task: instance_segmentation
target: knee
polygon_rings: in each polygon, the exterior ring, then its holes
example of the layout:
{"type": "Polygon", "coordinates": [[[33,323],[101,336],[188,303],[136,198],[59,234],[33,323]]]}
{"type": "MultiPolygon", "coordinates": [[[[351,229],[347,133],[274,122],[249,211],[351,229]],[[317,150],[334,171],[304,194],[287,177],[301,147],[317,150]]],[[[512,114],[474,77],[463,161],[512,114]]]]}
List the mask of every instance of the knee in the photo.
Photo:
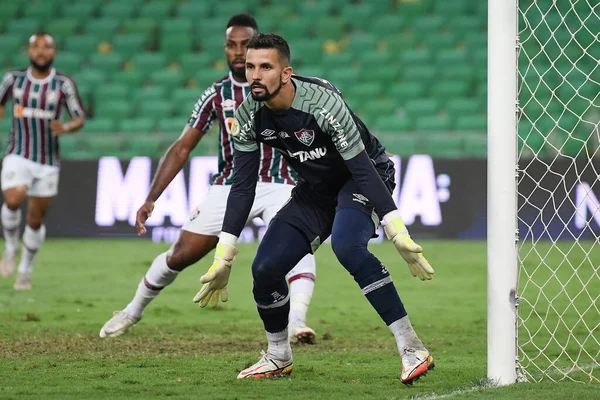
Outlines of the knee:
{"type": "Polygon", "coordinates": [[[354,262],[358,261],[363,251],[367,251],[365,246],[352,242],[352,241],[338,235],[332,235],[331,241],[332,249],[340,263],[346,267],[354,262]]]}
{"type": "Polygon", "coordinates": [[[277,266],[277,261],[271,257],[268,256],[262,257],[257,256],[254,261],[252,265],[252,273],[254,282],[260,284],[268,281],[275,280],[279,278],[284,278],[284,274],[279,273],[277,266]]]}
{"type": "Polygon", "coordinates": [[[172,248],[167,252],[166,257],[166,263],[169,269],[176,271],[181,271],[193,263],[190,261],[184,246],[183,246],[177,241],[172,248]]]}
{"type": "Polygon", "coordinates": [[[39,214],[35,213],[30,213],[28,216],[27,221],[27,225],[34,230],[37,230],[42,226],[43,222],[43,216],[39,214]]]}

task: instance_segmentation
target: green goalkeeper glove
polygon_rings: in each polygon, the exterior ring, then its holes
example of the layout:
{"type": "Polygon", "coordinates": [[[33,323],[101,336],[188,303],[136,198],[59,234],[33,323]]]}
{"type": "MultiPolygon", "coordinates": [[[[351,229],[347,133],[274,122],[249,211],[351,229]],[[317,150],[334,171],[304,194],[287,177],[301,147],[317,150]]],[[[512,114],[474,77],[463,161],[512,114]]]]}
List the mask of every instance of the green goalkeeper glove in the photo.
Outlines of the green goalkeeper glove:
{"type": "Polygon", "coordinates": [[[200,278],[200,281],[203,285],[200,290],[193,299],[194,302],[199,304],[201,308],[206,307],[210,300],[212,308],[216,308],[220,297],[222,302],[226,302],[228,298],[227,286],[231,270],[231,265],[237,254],[235,243],[237,239],[235,236],[227,234],[229,238],[223,241],[223,234],[221,234],[221,238],[217,244],[214,261],[207,273],[200,278]]]}
{"type": "Polygon", "coordinates": [[[385,215],[384,220],[385,224],[384,228],[387,238],[393,242],[396,248],[402,257],[407,263],[411,273],[414,277],[418,277],[422,280],[430,280],[433,278],[434,270],[422,254],[423,249],[412,240],[403,222],[399,211],[395,210],[385,215]]]}

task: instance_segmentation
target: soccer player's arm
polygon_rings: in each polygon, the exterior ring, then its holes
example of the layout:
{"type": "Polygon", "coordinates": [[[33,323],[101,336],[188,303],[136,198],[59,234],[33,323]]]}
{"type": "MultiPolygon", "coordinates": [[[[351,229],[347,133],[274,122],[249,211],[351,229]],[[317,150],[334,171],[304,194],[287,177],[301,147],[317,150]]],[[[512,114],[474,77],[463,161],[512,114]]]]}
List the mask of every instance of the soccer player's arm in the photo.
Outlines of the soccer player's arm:
{"type": "Polygon", "coordinates": [[[362,192],[369,200],[384,223],[384,229],[388,238],[392,241],[402,257],[406,261],[413,276],[418,277],[422,280],[430,280],[433,276],[433,270],[422,254],[422,248],[412,240],[389,191],[376,170],[373,162],[365,150],[360,133],[346,104],[337,94],[331,94],[324,107],[328,110],[330,115],[334,116],[334,120],[319,115],[320,121],[325,131],[329,133],[336,148],[344,160],[354,180],[358,185],[362,192]]]}
{"type": "Polygon", "coordinates": [[[203,285],[194,298],[194,302],[200,303],[200,307],[205,307],[210,301],[212,307],[217,307],[219,296],[223,302],[228,301],[227,286],[233,260],[237,254],[237,240],[247,220],[254,201],[257,182],[257,177],[260,161],[260,153],[256,138],[253,119],[246,100],[238,109],[231,129],[232,133],[234,149],[234,178],[227,202],[222,229],[216,249],[214,261],[206,274],[201,277],[200,281],[203,285]]]}
{"type": "Polygon", "coordinates": [[[181,134],[168,148],[160,161],[151,183],[150,189],[145,202],[140,208],[137,213],[136,222],[136,227],[139,235],[145,234],[146,230],[144,225],[146,221],[151,215],[156,201],[179,172],[187,161],[190,155],[206,132],[208,131],[216,119],[214,104],[214,99],[217,93],[215,89],[212,85],[204,91],[195,104],[190,117],[181,134]]]}
{"type": "Polygon", "coordinates": [[[63,124],[60,120],[55,120],[51,121],[50,126],[53,136],[56,137],[66,133],[74,133],[81,129],[85,123],[85,111],[76,85],[73,80],[66,78],[63,83],[61,89],[65,97],[65,102],[69,113],[72,119],[63,124]]]}
{"type": "Polygon", "coordinates": [[[10,97],[11,89],[13,85],[14,81],[13,75],[10,73],[6,73],[3,78],[0,84],[0,121],[4,118],[5,108],[6,103],[10,97]]]}

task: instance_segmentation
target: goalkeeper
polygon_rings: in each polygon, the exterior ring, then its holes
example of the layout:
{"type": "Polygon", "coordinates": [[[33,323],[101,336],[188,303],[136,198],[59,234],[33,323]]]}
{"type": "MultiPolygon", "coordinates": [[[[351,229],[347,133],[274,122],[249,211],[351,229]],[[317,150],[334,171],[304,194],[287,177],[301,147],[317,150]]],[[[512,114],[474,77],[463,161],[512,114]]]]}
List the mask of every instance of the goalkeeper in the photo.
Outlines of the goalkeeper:
{"type": "Polygon", "coordinates": [[[306,254],[315,252],[321,243],[331,235],[332,247],[339,261],[353,277],[370,303],[393,333],[402,359],[401,382],[411,383],[433,367],[433,359],[415,332],[386,267],[366,248],[382,218],[386,234],[408,265],[413,276],[426,280],[432,279],[434,271],[422,254],[422,248],[413,242],[406,229],[391,195],[394,185],[394,165],[381,144],[344,102],[339,91],[327,81],[295,75],[290,64],[290,52],[287,42],[277,34],[261,34],[250,40],[246,56],[246,76],[252,92],[237,110],[233,128],[235,178],[229,197],[214,264],[200,280],[204,285],[193,300],[202,304],[226,287],[237,250],[235,246],[252,206],[256,185],[255,177],[259,168],[261,143],[278,149],[298,173],[300,182],[293,190],[291,199],[272,220],[259,247],[252,266],[254,298],[266,331],[268,350],[257,363],[239,373],[238,378],[258,378],[290,374],[292,370],[292,354],[288,339],[289,296],[285,276],[306,254]]]}

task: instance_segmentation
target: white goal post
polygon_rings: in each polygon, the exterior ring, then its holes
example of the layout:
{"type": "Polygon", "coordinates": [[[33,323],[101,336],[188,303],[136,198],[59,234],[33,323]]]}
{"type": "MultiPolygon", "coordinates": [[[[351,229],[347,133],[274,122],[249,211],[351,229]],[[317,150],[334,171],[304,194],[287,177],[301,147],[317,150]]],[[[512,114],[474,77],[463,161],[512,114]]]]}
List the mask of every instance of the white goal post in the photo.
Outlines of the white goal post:
{"type": "Polygon", "coordinates": [[[488,0],[488,179],[487,188],[488,242],[487,247],[488,379],[499,386],[519,381],[568,380],[585,383],[600,380],[600,21],[600,3],[596,0],[488,0]]]}

